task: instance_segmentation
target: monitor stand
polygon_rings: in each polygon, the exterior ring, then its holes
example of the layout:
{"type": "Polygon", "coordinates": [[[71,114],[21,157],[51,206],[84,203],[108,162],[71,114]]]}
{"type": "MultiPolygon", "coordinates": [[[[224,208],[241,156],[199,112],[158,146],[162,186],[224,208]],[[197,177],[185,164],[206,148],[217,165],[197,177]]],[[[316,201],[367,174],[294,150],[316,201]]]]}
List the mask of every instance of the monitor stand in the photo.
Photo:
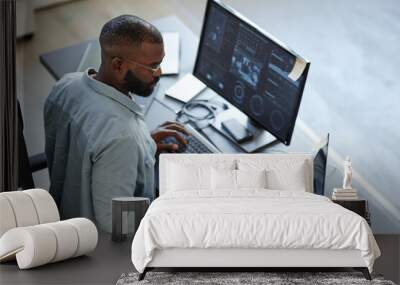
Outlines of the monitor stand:
{"type": "Polygon", "coordinates": [[[244,151],[248,153],[254,152],[259,149],[264,147],[277,141],[275,137],[252,120],[246,115],[233,106],[225,111],[218,113],[214,121],[211,125],[219,132],[227,138],[234,144],[240,148],[244,151]],[[229,119],[235,119],[241,124],[247,128],[253,135],[253,139],[240,143],[239,143],[222,127],[221,123],[229,119]]]}

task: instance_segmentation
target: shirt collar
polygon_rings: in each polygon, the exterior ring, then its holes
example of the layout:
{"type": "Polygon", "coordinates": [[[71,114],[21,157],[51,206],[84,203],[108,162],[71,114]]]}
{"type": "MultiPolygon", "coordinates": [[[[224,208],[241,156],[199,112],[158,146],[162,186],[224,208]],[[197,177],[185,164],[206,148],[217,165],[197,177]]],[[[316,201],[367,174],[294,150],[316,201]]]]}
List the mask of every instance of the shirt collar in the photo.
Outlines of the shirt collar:
{"type": "Polygon", "coordinates": [[[144,112],[142,107],[138,105],[135,101],[130,98],[132,96],[127,96],[113,87],[95,79],[91,75],[95,74],[95,69],[87,69],[83,74],[83,80],[87,85],[98,93],[111,99],[119,103],[134,113],[140,116],[144,117],[144,112]]]}

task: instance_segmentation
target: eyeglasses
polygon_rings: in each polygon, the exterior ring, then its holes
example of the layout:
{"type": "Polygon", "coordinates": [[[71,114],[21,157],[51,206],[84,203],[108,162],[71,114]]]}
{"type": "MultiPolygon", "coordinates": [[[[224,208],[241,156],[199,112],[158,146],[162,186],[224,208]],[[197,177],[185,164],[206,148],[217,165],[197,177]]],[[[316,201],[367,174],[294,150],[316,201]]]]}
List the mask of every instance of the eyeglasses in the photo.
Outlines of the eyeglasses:
{"type": "Polygon", "coordinates": [[[146,65],[140,63],[132,60],[130,59],[125,58],[121,57],[116,57],[122,59],[141,67],[145,69],[150,71],[153,75],[157,73],[160,73],[161,75],[161,66],[159,65],[155,68],[150,67],[146,65]]]}

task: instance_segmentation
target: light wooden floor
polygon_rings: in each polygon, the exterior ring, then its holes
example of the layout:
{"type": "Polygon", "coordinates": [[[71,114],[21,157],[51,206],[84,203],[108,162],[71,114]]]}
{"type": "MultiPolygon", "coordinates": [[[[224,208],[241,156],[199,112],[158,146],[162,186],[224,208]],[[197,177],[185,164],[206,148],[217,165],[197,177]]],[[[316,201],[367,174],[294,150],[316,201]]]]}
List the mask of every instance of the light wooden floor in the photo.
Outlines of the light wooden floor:
{"type": "MultiPolygon", "coordinates": [[[[296,1],[286,0],[225,0],[230,5],[309,59],[312,63],[296,127],[304,128],[311,137],[323,136],[327,131],[331,133],[330,165],[334,165],[328,174],[327,189],[328,195],[332,188],[341,184],[341,159],[348,154],[353,157],[355,168],[359,175],[355,185],[359,190],[361,197],[368,199],[371,211],[374,232],[384,234],[400,234],[400,178],[398,174],[400,167],[400,151],[397,146],[400,139],[400,129],[398,125],[400,118],[400,81],[398,77],[400,41],[400,3],[395,0],[356,0],[352,1],[338,0],[333,1],[303,0],[296,1]]],[[[39,54],[97,37],[103,24],[112,17],[122,14],[135,14],[150,21],[168,15],[176,14],[194,33],[199,34],[206,0],[80,0],[35,12],[36,30],[34,37],[28,41],[20,41],[17,45],[17,89],[23,112],[27,145],[29,154],[44,152],[43,109],[44,101],[55,81],[39,62],[39,54]]],[[[47,170],[35,174],[36,186],[49,189],[47,170]]],[[[395,246],[398,253],[400,247],[398,239],[393,239],[395,246]]],[[[391,254],[399,266],[399,254],[391,254]]]]}

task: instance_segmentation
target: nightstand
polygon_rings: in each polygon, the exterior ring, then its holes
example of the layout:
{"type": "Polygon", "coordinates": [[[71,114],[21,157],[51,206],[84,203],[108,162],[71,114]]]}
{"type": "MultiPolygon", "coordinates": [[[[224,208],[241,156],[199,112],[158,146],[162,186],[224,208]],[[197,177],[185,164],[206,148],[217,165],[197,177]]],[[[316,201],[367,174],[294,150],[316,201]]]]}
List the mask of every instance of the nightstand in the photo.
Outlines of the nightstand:
{"type": "Polygon", "coordinates": [[[126,239],[128,235],[134,235],[139,226],[141,220],[144,216],[150,204],[150,200],[148,198],[140,197],[121,197],[117,198],[112,198],[112,241],[122,241],[126,239]],[[132,233],[128,233],[129,224],[134,223],[134,228],[132,233]],[[129,212],[132,212],[134,216],[134,221],[129,221],[129,212]]]}
{"type": "Polygon", "coordinates": [[[363,200],[357,199],[359,200],[332,200],[333,202],[338,204],[345,208],[354,212],[365,218],[369,225],[371,225],[370,220],[370,216],[368,211],[368,207],[367,200],[363,200]]]}

